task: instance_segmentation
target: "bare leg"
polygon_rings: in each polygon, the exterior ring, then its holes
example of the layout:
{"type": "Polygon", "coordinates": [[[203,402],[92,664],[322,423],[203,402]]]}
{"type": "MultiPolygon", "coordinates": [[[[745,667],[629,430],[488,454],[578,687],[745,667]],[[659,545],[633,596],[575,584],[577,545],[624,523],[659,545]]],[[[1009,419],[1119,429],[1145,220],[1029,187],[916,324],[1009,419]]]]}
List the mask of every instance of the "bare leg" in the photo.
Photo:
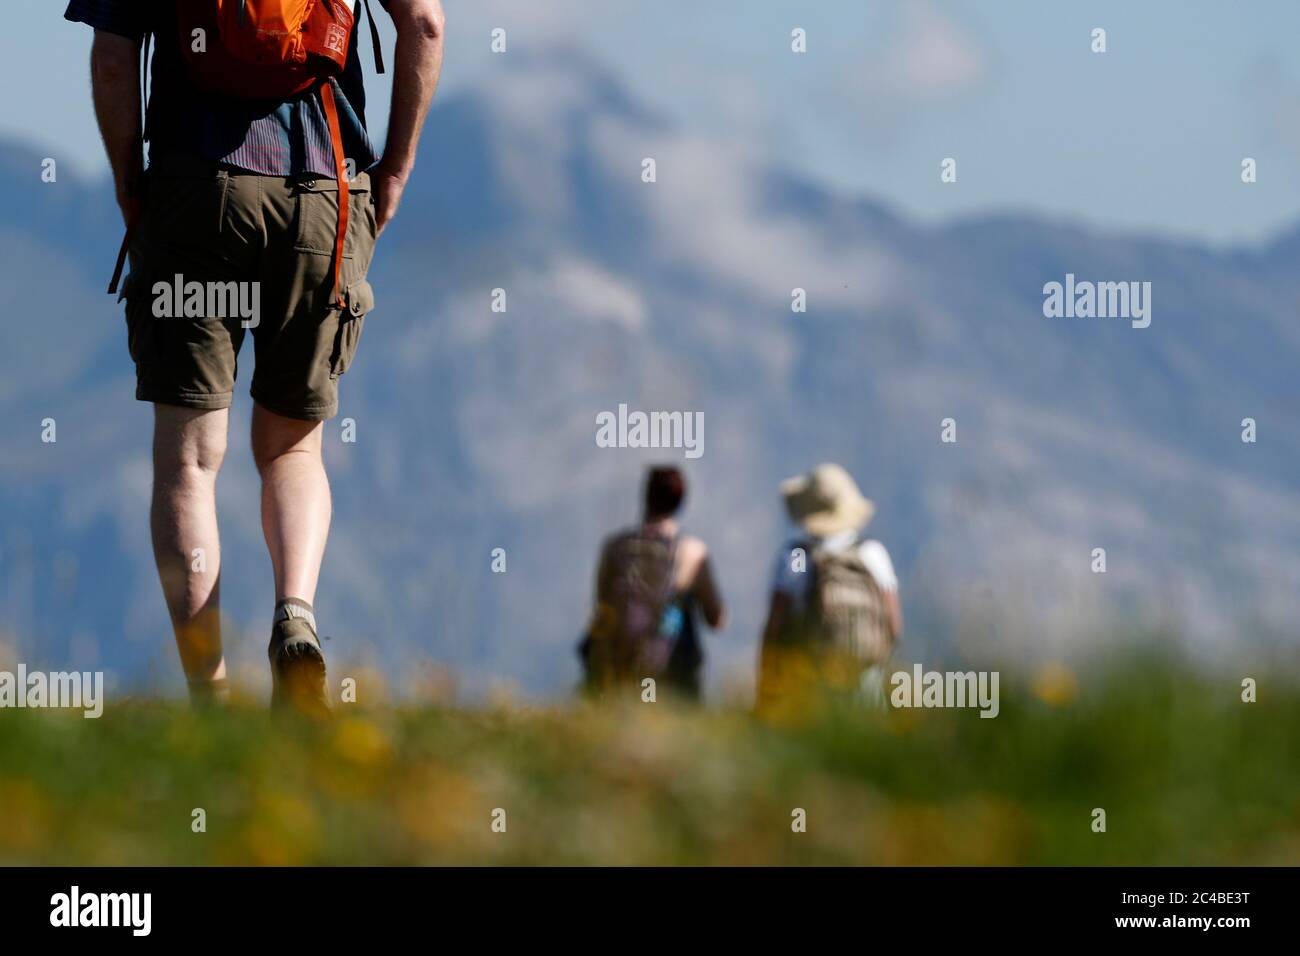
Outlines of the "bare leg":
{"type": "Polygon", "coordinates": [[[153,448],[154,479],[151,507],[151,527],[155,558],[183,667],[192,688],[226,678],[221,638],[219,603],[220,554],[214,485],[225,453],[228,410],[203,411],[156,403],[153,448]]]}
{"type": "Polygon", "coordinates": [[[280,416],[255,403],[252,421],[252,444],[254,459],[262,479],[262,521],[265,538],[273,566],[277,602],[286,598],[297,598],[309,603],[313,602],[331,518],[330,491],[321,456],[323,423],[301,421],[280,416]]]}

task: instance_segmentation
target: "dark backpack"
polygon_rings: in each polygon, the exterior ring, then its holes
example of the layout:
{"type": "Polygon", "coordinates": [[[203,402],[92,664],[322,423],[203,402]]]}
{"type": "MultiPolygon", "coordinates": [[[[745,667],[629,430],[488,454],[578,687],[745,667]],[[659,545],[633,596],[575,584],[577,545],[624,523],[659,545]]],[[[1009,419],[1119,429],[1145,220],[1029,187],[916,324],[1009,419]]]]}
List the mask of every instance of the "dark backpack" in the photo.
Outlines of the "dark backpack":
{"type": "Polygon", "coordinates": [[[666,538],[637,531],[626,534],[614,540],[606,554],[604,593],[600,595],[600,605],[588,639],[587,658],[590,682],[598,685],[663,676],[678,636],[679,627],[674,626],[676,537],[666,538]]]}

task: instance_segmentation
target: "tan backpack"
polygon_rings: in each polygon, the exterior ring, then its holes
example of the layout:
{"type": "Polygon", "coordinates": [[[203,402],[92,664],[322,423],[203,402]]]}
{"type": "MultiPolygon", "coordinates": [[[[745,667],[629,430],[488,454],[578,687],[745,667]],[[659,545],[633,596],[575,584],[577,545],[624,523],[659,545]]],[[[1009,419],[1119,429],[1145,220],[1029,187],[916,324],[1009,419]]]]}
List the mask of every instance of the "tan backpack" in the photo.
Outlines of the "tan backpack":
{"type": "Polygon", "coordinates": [[[803,631],[809,644],[851,658],[864,668],[885,662],[892,652],[893,636],[887,602],[883,591],[861,559],[857,546],[841,552],[832,552],[818,546],[810,549],[810,571],[812,577],[804,610],[803,631]]]}

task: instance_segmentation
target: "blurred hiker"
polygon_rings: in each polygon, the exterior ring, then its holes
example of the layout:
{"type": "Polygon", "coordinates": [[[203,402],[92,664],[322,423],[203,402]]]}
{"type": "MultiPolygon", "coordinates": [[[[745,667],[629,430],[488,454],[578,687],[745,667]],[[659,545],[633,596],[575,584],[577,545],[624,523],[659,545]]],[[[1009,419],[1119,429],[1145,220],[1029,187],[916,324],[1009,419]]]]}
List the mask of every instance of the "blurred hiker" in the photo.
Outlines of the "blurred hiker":
{"type": "Polygon", "coordinates": [[[767,621],[762,638],[758,696],[760,708],[780,703],[810,704],[812,696],[829,691],[859,693],[877,703],[883,702],[883,669],[902,630],[898,584],[889,554],[882,543],[862,534],[874,513],[874,505],[862,495],[852,477],[837,464],[821,464],[809,474],[784,481],[780,488],[788,515],[802,532],[781,550],[774,576],[767,621]]]}
{"type": "Polygon", "coordinates": [[[252,376],[252,452],[262,480],[261,519],[273,569],[276,600],[269,651],[274,703],[320,714],[328,709],[325,667],[312,606],[331,516],[330,492],[321,457],[322,423],[338,411],[338,379],[349,367],[374,296],[366,277],[376,240],[398,208],[441,65],[443,16],[438,0],[379,0],[397,25],[397,45],[390,119],[382,159],[367,133],[359,40],[363,7],[378,71],[384,70],[369,0],[306,4],[277,0],[246,4],[237,0],[70,0],[64,17],[94,28],[91,69],[93,99],[126,230],[109,292],[115,292],[128,254],[131,269],[122,287],[130,351],[137,373],[136,398],[154,404],[152,531],[156,562],[193,701],[221,700],[228,694],[219,620],[220,555],[214,487],[225,450],[238,353],[249,328],[257,365],[252,376]],[[145,116],[141,104],[141,68],[154,44],[145,116]],[[141,146],[149,141],[147,171],[141,146]]]}
{"type": "Polygon", "coordinates": [[[687,491],[682,473],[675,467],[654,467],[648,472],[644,495],[644,519],[640,525],[619,532],[604,541],[596,575],[596,604],[588,634],[580,647],[589,691],[599,692],[623,685],[639,685],[647,677],[656,679],[656,691],[666,687],[677,696],[698,700],[704,655],[698,633],[698,616],[714,629],[725,627],[726,612],[713,575],[706,546],[701,540],[682,533],[675,518],[687,491]]]}

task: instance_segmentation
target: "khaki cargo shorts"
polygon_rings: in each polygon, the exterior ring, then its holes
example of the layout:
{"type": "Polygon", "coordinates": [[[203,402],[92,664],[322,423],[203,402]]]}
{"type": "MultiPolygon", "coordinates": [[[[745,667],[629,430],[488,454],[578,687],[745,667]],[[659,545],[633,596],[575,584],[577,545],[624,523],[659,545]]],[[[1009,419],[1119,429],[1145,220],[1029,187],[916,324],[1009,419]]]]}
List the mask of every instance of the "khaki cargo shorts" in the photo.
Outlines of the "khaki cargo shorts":
{"type": "Polygon", "coordinates": [[[304,420],[326,420],[338,411],[338,380],[354,359],[365,318],[375,302],[366,276],[375,245],[376,223],[368,173],[349,182],[349,220],[340,279],[347,307],[341,309],[333,299],[333,253],[337,229],[338,189],[335,180],[306,175],[295,177],[262,176],[187,157],[167,156],[152,163],[147,173],[142,215],[130,247],[130,272],[123,286],[130,353],[137,367],[137,399],[198,409],[222,409],[231,405],[240,349],[247,330],[253,334],[255,364],[250,391],[254,400],[278,415],[304,420]]]}

